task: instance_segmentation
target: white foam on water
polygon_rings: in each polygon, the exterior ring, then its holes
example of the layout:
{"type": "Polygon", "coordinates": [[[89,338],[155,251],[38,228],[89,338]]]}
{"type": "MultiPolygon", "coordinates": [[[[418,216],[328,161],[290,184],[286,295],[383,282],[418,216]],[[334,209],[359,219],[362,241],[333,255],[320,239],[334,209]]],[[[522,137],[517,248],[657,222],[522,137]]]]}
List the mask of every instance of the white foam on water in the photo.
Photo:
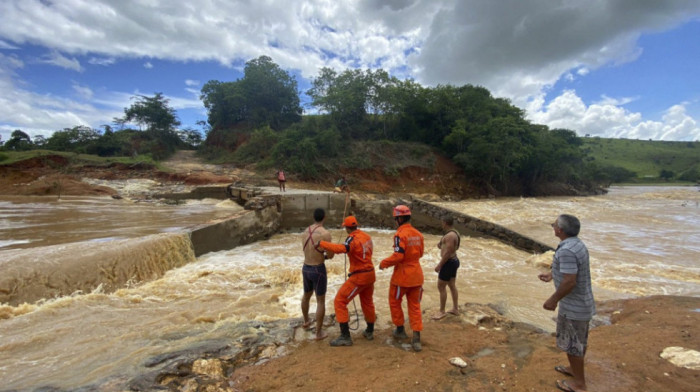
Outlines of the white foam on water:
{"type": "MultiPolygon", "coordinates": [[[[302,255],[300,233],[274,235],[268,240],[230,250],[206,254],[190,264],[169,271],[161,278],[147,283],[131,282],[113,294],[97,292],[50,300],[23,308],[0,305],[0,334],[0,377],[10,389],[30,389],[49,384],[68,389],[80,387],[113,374],[137,369],[150,356],[187,348],[201,340],[226,338],[218,327],[228,322],[300,317],[302,255]],[[180,336],[169,340],[164,336],[180,336]]],[[[559,213],[571,213],[580,217],[583,225],[580,235],[590,250],[594,294],[598,300],[657,294],[700,295],[700,269],[697,262],[699,209],[681,205],[683,200],[696,200],[684,189],[648,188],[617,188],[608,195],[586,198],[546,198],[451,202],[452,209],[486,218],[554,246],[558,243],[549,226],[559,213]]],[[[461,302],[493,303],[514,320],[528,322],[546,330],[554,329],[553,312],[542,310],[542,304],[554,290],[553,284],[540,282],[537,276],[551,260],[551,254],[535,256],[493,240],[463,237],[458,254],[461,263],[457,280],[461,302]]],[[[436,246],[439,236],[426,235],[422,262],[425,278],[422,308],[428,316],[440,306],[435,267],[440,256],[436,246]]],[[[376,272],[375,299],[379,327],[389,326],[388,296],[390,269],[376,272]]],[[[345,278],[344,255],[338,255],[327,263],[329,282],[326,306],[327,314],[333,313],[332,298],[345,278]]],[[[392,252],[393,230],[367,230],[373,238],[375,266],[392,252]]],[[[27,214],[57,209],[69,212],[71,203],[34,203],[38,207],[27,214]]],[[[120,227],[102,231],[97,238],[120,237],[120,227]]],[[[19,257],[28,249],[2,250],[1,256],[19,257]]],[[[343,230],[331,230],[333,242],[342,242],[346,236],[343,230]]],[[[211,207],[206,202],[183,206],[191,211],[211,207]]],[[[99,200],[94,205],[112,206],[113,201],[99,200]]],[[[181,210],[167,209],[168,214],[177,216],[181,210]]],[[[65,246],[50,247],[57,252],[65,246]]],[[[168,228],[182,227],[179,223],[168,228]]]]}

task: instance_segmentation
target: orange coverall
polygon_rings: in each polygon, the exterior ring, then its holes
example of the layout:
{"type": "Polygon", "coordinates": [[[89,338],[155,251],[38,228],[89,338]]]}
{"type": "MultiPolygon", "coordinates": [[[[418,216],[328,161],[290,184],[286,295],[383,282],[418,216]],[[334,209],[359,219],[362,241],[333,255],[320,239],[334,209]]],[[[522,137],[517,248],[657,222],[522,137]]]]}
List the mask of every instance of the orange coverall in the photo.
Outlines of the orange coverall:
{"type": "Polygon", "coordinates": [[[392,255],[381,261],[380,265],[382,269],[395,266],[390,283],[389,302],[393,323],[398,327],[404,325],[404,314],[402,308],[402,299],[406,294],[410,325],[412,330],[418,332],[422,331],[423,327],[420,303],[422,296],[424,278],[420,260],[424,251],[424,239],[421,233],[408,223],[404,223],[398,228],[394,238],[394,251],[392,255]]]}
{"type": "Polygon", "coordinates": [[[325,241],[319,243],[320,247],[334,253],[347,253],[350,261],[349,276],[336,295],[334,301],[336,316],[339,323],[348,323],[349,317],[347,306],[355,296],[359,294],[362,311],[366,322],[374,323],[376,319],[375,309],[373,301],[374,283],[376,279],[372,258],[373,244],[369,235],[357,229],[350,233],[343,244],[336,244],[325,241]]]}

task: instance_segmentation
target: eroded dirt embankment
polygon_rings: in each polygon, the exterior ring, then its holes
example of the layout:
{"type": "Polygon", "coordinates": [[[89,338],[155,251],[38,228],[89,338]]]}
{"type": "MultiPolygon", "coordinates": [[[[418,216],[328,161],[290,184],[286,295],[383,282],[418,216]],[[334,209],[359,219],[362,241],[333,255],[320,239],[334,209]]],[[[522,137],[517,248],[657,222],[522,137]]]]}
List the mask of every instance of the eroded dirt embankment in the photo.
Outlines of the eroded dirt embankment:
{"type": "MultiPolygon", "coordinates": [[[[329,347],[328,340],[312,341],[312,332],[305,332],[299,327],[300,321],[257,327],[260,332],[245,351],[228,352],[237,346],[227,344],[204,353],[185,352],[182,359],[168,357],[172,363],[169,370],[164,369],[133,381],[131,385],[143,389],[165,387],[175,390],[261,391],[348,391],[556,391],[555,380],[567,378],[554,370],[554,366],[566,364],[566,356],[555,347],[555,336],[506,319],[487,306],[464,303],[460,308],[460,315],[434,321],[424,314],[423,351],[415,354],[408,345],[392,339],[389,320],[378,320],[374,341],[366,341],[358,331],[353,332],[354,345],[350,347],[329,347]],[[465,368],[454,367],[448,360],[459,356],[468,363],[465,368]]],[[[668,347],[697,348],[700,343],[700,299],[691,297],[654,296],[599,304],[598,326],[591,330],[586,361],[586,371],[589,391],[695,392],[700,381],[700,363],[695,363],[695,369],[687,368],[660,356],[668,347]]],[[[338,335],[338,326],[331,322],[327,327],[331,339],[338,335]]]]}

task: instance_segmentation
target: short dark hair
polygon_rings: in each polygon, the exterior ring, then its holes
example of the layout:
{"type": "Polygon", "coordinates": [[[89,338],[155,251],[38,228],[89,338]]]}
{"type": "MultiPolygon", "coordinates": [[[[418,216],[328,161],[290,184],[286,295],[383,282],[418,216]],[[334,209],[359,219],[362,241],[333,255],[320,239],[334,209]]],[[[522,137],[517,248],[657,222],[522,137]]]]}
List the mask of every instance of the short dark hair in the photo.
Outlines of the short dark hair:
{"type": "Polygon", "coordinates": [[[451,226],[454,224],[454,218],[450,215],[446,215],[448,216],[444,216],[442,219],[443,222],[448,225],[451,226]]]}
{"type": "Polygon", "coordinates": [[[322,208],[316,208],[314,211],[313,215],[315,222],[322,222],[325,217],[325,210],[322,208]]]}
{"type": "Polygon", "coordinates": [[[557,226],[569,237],[575,237],[579,234],[580,230],[580,223],[579,219],[572,215],[567,214],[563,214],[558,217],[557,222],[557,226]]]}

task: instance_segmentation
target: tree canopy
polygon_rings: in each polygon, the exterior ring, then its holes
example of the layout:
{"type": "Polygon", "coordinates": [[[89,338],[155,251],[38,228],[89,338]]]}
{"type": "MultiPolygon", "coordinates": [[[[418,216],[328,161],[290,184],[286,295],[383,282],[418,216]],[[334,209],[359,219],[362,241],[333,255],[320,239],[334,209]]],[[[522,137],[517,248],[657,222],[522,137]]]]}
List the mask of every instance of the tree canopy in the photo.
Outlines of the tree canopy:
{"type": "Polygon", "coordinates": [[[301,119],[302,110],[298,93],[296,79],[273,62],[271,58],[266,55],[246,62],[243,78],[230,82],[223,82],[215,80],[208,81],[202,88],[200,97],[208,113],[208,122],[213,130],[224,129],[230,129],[243,125],[251,129],[263,126],[269,126],[273,129],[278,131],[301,119]]]}

